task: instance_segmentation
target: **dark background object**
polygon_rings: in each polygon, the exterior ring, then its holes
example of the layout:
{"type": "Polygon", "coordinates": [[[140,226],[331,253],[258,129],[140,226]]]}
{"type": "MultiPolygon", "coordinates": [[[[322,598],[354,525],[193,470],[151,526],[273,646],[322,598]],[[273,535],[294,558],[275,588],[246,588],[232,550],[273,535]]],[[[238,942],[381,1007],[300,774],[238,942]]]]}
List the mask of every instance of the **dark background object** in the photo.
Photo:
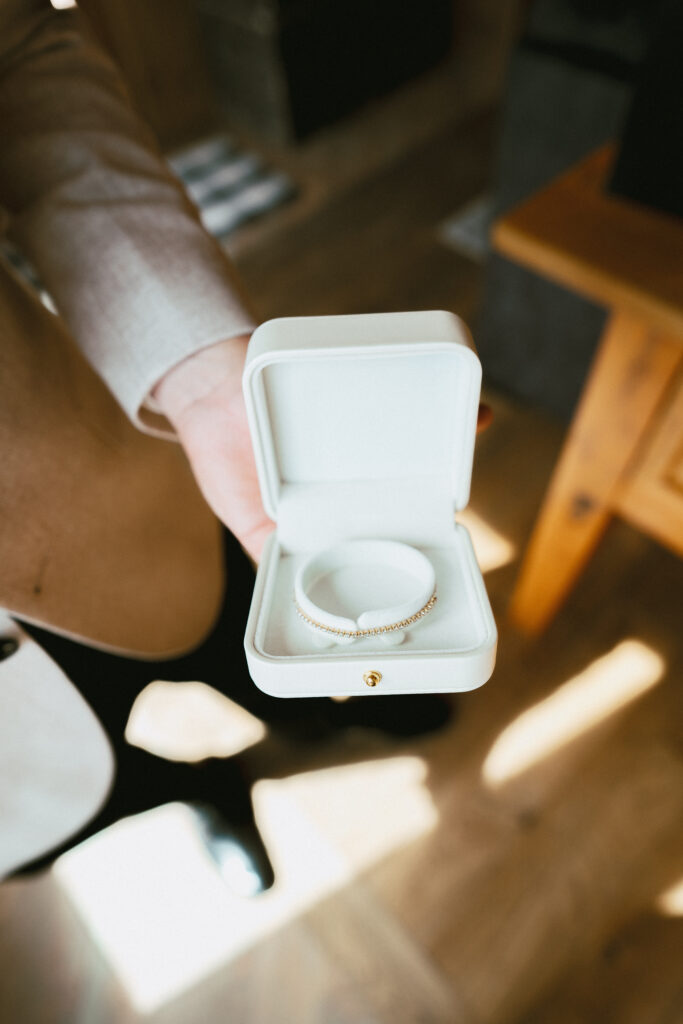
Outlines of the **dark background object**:
{"type": "Polygon", "coordinates": [[[100,42],[120,67],[135,106],[152,129],[164,149],[174,148],[215,129],[217,122],[216,103],[205,67],[205,59],[192,0],[98,0],[78,0],[77,16],[84,17],[100,42]]]}
{"type": "MultiPolygon", "coordinates": [[[[494,216],[499,216],[606,141],[618,138],[658,4],[642,0],[616,4],[610,0],[537,0],[531,10],[524,34],[511,58],[501,114],[499,150],[494,185],[494,216]]],[[[570,419],[605,320],[603,309],[493,254],[487,260],[482,307],[475,335],[487,382],[564,420],[570,419]]]]}
{"type": "Polygon", "coordinates": [[[609,189],[613,193],[683,217],[683,0],[668,0],[661,11],[656,31],[638,76],[636,89],[622,137],[622,143],[609,189]]]}
{"type": "Polygon", "coordinates": [[[285,142],[301,138],[347,114],[366,102],[430,67],[451,50],[453,30],[452,0],[238,0],[196,0],[207,52],[214,79],[230,120],[256,135],[273,142],[285,142]]]}

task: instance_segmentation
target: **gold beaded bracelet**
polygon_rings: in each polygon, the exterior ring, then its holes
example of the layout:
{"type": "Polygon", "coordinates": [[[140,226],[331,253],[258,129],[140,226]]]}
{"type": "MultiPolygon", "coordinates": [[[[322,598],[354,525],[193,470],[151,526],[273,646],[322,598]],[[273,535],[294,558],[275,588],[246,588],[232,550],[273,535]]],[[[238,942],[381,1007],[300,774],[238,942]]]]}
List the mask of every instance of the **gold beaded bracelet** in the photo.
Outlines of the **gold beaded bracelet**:
{"type": "Polygon", "coordinates": [[[318,622],[308,616],[300,607],[294,598],[295,607],[298,615],[309,626],[329,635],[350,639],[364,638],[383,634],[407,628],[423,618],[434,606],[437,600],[436,589],[430,598],[422,608],[409,617],[401,621],[372,629],[350,631],[333,628],[318,622]]]}

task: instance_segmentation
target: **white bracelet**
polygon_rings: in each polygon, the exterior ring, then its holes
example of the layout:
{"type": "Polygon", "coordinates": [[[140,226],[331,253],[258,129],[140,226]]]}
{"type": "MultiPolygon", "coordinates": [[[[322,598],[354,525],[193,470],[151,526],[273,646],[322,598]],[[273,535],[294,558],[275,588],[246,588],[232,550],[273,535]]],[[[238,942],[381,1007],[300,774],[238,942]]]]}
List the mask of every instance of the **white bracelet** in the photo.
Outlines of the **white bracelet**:
{"type": "Polygon", "coordinates": [[[383,540],[357,540],[344,543],[311,556],[300,567],[295,577],[294,598],[297,613],[304,623],[320,637],[334,643],[349,644],[358,639],[377,636],[387,643],[396,644],[403,640],[403,630],[416,623],[432,610],[437,599],[434,568],[426,556],[411,546],[399,542],[383,540]],[[342,569],[373,564],[400,570],[415,581],[415,591],[410,599],[389,607],[365,610],[356,620],[335,614],[315,604],[309,595],[313,587],[321,578],[342,569]]]}

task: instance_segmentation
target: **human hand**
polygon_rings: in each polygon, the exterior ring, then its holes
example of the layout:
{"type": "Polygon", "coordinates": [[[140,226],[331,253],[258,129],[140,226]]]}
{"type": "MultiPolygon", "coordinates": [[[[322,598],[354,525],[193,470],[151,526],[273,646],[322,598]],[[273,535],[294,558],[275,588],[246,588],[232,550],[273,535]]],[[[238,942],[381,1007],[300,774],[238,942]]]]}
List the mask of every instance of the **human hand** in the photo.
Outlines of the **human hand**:
{"type": "Polygon", "coordinates": [[[226,340],[199,351],[168,371],[154,389],[153,397],[172,424],[187,455],[199,486],[207,502],[221,521],[225,523],[255,561],[259,561],[266,538],[275,526],[263,510],[241,385],[248,336],[226,340]]]}
{"type": "MultiPolygon", "coordinates": [[[[198,484],[207,502],[221,521],[225,523],[255,561],[259,561],[266,538],[275,527],[263,510],[241,386],[241,380],[248,335],[223,341],[201,350],[171,369],[156,386],[153,396],[175,429],[188,457],[198,484]]],[[[477,433],[487,428],[492,418],[491,407],[481,404],[478,412],[477,433]]]]}

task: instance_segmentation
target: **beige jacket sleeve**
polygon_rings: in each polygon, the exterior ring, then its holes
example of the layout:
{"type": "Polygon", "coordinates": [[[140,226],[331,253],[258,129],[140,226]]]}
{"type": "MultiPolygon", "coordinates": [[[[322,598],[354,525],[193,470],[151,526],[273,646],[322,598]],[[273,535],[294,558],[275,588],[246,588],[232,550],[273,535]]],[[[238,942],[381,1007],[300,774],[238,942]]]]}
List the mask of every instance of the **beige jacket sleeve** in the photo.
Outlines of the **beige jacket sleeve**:
{"type": "Polygon", "coordinates": [[[151,136],[131,107],[113,64],[79,30],[75,12],[54,12],[47,0],[0,0],[0,203],[8,215],[11,234],[35,264],[75,340],[132,420],[150,433],[164,432],[164,419],[142,407],[147,395],[166,371],[195,351],[225,338],[250,332],[254,327],[225,254],[199,223],[196,211],[162,159],[151,136]]]}

